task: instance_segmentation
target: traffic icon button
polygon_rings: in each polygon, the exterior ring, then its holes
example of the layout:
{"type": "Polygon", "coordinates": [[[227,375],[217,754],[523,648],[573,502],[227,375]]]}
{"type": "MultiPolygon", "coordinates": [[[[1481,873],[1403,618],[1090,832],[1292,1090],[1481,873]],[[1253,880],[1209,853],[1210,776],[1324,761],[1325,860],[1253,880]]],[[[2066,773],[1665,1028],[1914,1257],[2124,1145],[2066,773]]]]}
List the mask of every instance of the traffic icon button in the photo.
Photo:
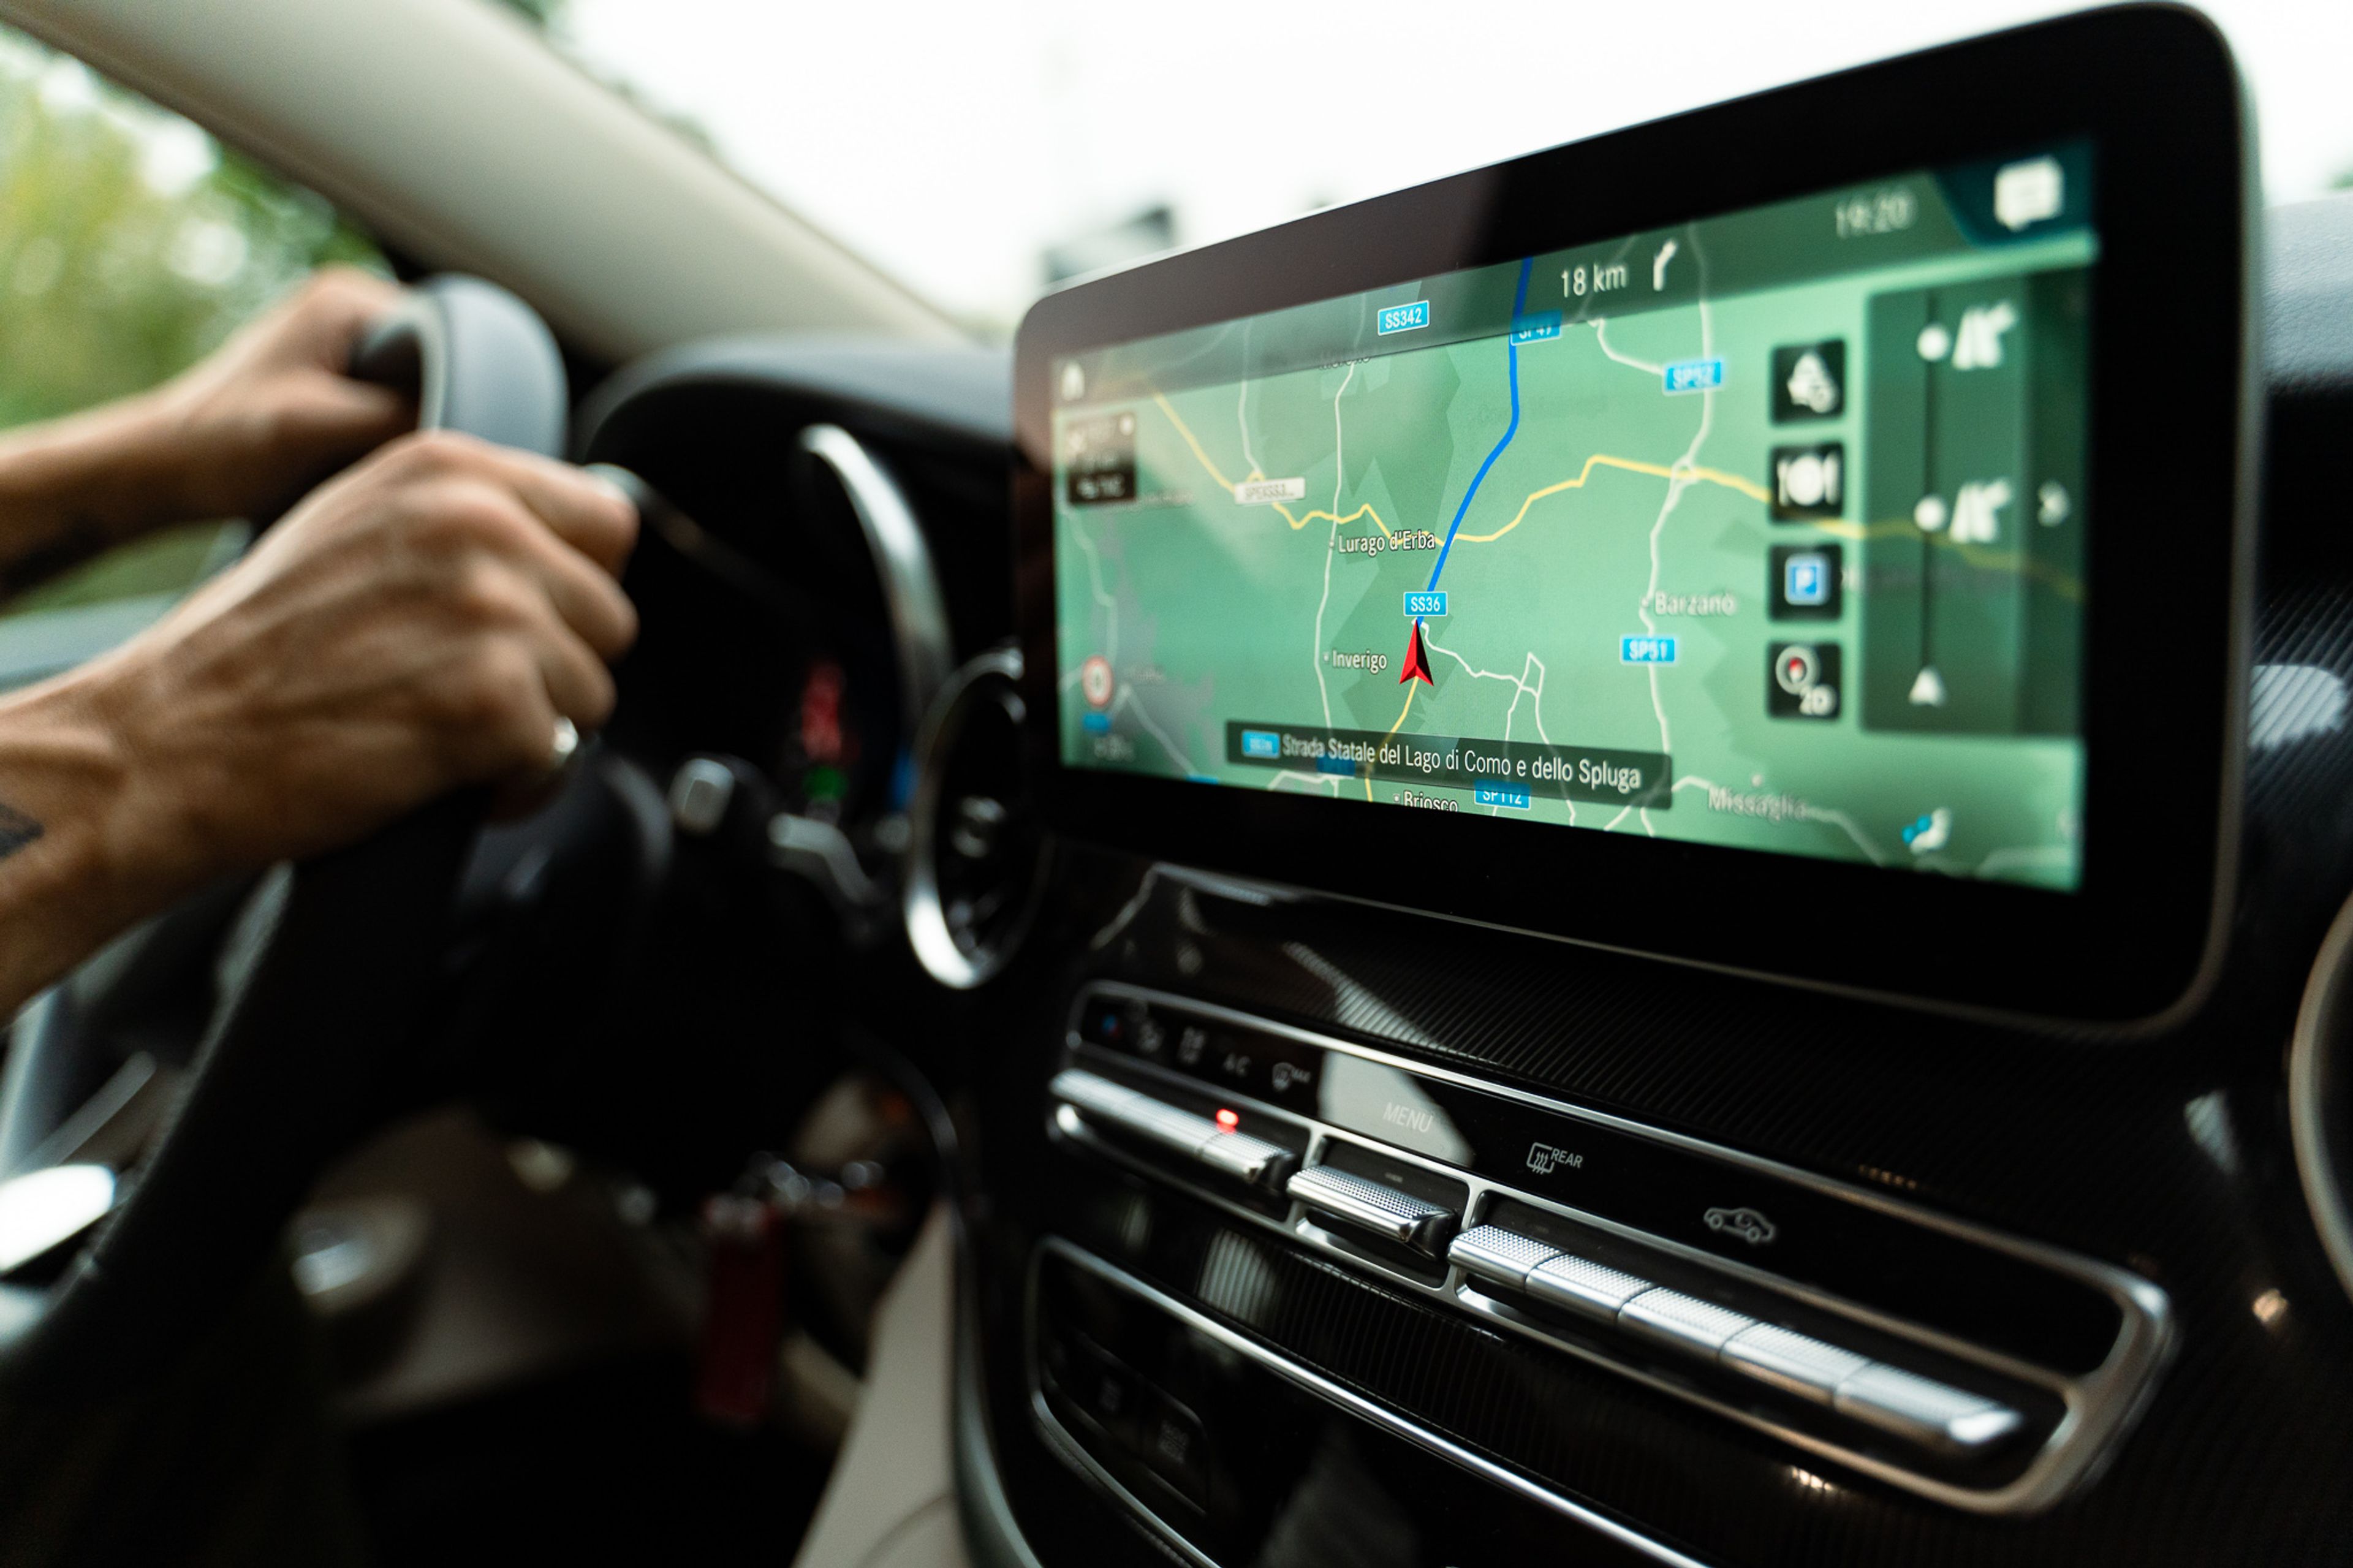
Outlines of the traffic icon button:
{"type": "Polygon", "coordinates": [[[1836,717],[1841,708],[1841,648],[1837,643],[1791,643],[1772,644],[1769,653],[1770,682],[1767,689],[1767,713],[1771,718],[1826,721],[1836,717]]]}

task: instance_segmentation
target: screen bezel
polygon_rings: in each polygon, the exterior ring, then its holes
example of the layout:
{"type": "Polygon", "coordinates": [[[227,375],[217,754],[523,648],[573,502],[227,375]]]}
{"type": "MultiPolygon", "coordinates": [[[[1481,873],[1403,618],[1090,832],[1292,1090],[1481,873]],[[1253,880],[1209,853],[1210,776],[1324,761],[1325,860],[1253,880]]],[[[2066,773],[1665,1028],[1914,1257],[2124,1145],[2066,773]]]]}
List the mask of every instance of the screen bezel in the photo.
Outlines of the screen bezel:
{"type": "Polygon", "coordinates": [[[1017,336],[1014,508],[1029,777],[1050,825],[1062,834],[1169,860],[1414,910],[1780,978],[2008,1016],[2109,1025],[2160,1019],[2192,1003],[2218,966],[2237,834],[2251,546],[2252,343],[2247,299],[2251,140],[2228,47],[2201,16],[2170,5],[2137,5],[2063,17],[1816,79],[1361,202],[1072,286],[1035,305],[1017,336]],[[2097,159],[2088,492],[2097,498],[2087,558],[2082,883],[2071,893],[1780,854],[1397,808],[1373,817],[1352,804],[1066,766],[1059,758],[1049,372],[1057,356],[1833,190],[1848,184],[2081,139],[2097,159]],[[1796,158],[1789,128],[1825,124],[1847,128],[1796,158]]]}

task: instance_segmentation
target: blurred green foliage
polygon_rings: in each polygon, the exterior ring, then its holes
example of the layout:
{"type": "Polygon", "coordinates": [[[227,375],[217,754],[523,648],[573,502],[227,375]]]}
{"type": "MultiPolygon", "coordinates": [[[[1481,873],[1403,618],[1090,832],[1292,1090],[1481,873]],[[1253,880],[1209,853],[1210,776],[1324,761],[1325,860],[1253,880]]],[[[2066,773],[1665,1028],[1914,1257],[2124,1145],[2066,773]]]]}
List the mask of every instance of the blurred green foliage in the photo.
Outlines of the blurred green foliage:
{"type": "Polygon", "coordinates": [[[377,250],[318,196],[290,185],[223,149],[198,128],[103,81],[79,63],[15,33],[0,29],[0,426],[71,411],[153,385],[201,357],[239,323],[322,262],[342,260],[385,268],[377,250]]]}
{"type": "MultiPolygon", "coordinates": [[[[319,265],[342,261],[390,272],[378,249],[317,195],[284,182],[223,147],[195,125],[105,81],[80,64],[13,30],[0,27],[0,428],[61,415],[149,388],[184,369],[319,265]]],[[[7,616],[135,595],[178,592],[223,562],[228,539],[215,526],[182,529],[123,549],[8,603],[7,616]]]]}

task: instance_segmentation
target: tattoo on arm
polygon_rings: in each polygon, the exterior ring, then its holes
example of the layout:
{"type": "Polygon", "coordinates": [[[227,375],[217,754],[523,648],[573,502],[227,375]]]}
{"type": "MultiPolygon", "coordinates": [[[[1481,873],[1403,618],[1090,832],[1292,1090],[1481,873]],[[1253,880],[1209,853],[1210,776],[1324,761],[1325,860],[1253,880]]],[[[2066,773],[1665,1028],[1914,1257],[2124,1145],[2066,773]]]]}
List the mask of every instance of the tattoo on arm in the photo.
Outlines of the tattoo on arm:
{"type": "Polygon", "coordinates": [[[38,839],[45,831],[40,821],[0,801],[0,859],[4,859],[38,839]]]}

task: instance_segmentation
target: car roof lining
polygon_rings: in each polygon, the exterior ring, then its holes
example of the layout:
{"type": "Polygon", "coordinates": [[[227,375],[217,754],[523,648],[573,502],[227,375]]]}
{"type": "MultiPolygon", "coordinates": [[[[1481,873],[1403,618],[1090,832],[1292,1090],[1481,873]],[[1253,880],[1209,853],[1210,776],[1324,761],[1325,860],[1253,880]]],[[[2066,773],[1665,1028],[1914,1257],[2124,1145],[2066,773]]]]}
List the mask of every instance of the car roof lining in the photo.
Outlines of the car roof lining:
{"type": "Polygon", "coordinates": [[[961,336],[949,319],[562,58],[520,21],[482,0],[380,0],[365,6],[322,6],[304,0],[0,0],[0,16],[322,194],[390,244],[434,268],[478,272],[527,297],[571,342],[615,362],[719,331],[843,332],[945,343],[961,336]]]}

